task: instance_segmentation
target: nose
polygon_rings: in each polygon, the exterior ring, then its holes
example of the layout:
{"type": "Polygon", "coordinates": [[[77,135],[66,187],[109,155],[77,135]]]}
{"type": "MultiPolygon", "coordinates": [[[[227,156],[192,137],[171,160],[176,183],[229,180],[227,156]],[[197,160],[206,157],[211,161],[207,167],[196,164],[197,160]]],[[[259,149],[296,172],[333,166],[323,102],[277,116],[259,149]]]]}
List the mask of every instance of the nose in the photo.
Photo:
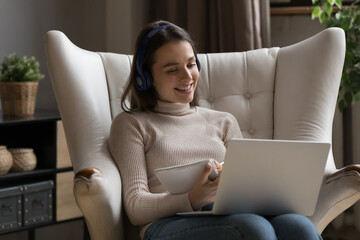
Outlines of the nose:
{"type": "Polygon", "coordinates": [[[192,74],[190,69],[186,68],[185,67],[182,71],[181,80],[184,81],[188,81],[192,79],[192,74]]]}

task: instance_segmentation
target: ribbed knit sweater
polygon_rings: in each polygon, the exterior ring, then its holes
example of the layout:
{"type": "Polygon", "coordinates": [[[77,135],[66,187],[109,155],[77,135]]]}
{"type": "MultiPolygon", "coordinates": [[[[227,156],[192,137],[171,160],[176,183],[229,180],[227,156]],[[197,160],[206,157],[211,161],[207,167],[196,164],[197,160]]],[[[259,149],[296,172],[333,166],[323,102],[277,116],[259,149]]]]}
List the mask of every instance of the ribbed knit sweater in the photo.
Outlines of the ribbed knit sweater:
{"type": "Polygon", "coordinates": [[[199,107],[192,107],[188,104],[172,103],[158,101],[156,112],[146,112],[120,113],[114,119],[112,124],[109,142],[110,150],[121,173],[124,206],[131,223],[141,227],[140,234],[142,238],[147,227],[155,220],[173,215],[179,212],[186,212],[193,211],[188,197],[188,193],[176,195],[169,194],[159,181],[154,173],[154,169],[189,163],[211,158],[220,162],[224,160],[227,143],[231,138],[242,137],[237,121],[230,113],[222,112],[199,107]]]}

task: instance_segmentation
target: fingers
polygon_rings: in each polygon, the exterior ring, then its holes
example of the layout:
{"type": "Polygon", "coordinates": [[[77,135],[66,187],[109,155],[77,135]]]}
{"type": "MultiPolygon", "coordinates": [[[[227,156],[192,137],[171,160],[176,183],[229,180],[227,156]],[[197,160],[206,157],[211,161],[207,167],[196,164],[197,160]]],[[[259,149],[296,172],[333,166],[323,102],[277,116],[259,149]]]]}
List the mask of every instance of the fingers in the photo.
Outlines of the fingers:
{"type": "Polygon", "coordinates": [[[213,160],[214,163],[217,169],[218,173],[218,177],[216,179],[218,180],[220,177],[223,169],[223,165],[218,162],[219,161],[213,160]]]}
{"type": "Polygon", "coordinates": [[[211,172],[212,167],[210,163],[208,163],[205,167],[201,177],[201,182],[204,183],[208,181],[209,176],[211,172]]]}
{"type": "Polygon", "coordinates": [[[218,162],[219,161],[214,160],[214,162],[218,170],[221,171],[223,169],[223,165],[218,162]]]}

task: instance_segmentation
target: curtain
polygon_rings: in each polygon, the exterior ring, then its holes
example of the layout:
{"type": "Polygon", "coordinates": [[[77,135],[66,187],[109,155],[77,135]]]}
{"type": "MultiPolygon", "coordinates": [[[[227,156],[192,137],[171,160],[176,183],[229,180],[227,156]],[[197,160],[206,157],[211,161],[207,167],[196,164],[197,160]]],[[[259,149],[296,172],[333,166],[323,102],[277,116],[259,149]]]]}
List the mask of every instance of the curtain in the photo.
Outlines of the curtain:
{"type": "Polygon", "coordinates": [[[189,31],[192,37],[197,44],[197,48],[200,53],[221,52],[244,51],[266,47],[270,47],[270,11],[269,0],[152,0],[149,5],[150,9],[150,21],[159,20],[167,20],[189,31]]]}

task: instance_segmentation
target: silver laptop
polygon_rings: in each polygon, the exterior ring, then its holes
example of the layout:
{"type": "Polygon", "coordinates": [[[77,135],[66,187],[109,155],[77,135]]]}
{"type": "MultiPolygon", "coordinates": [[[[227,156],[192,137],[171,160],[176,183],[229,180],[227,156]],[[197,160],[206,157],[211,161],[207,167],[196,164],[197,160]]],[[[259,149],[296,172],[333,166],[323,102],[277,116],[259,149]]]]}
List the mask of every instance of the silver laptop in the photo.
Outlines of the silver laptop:
{"type": "Polygon", "coordinates": [[[297,213],[305,216],[309,216],[313,215],[322,183],[326,164],[331,144],[322,142],[296,141],[268,140],[233,139],[229,142],[224,162],[223,169],[213,207],[211,211],[207,211],[187,213],[179,213],[180,215],[199,214],[214,214],[219,215],[237,213],[252,213],[270,216],[286,213],[297,213]]]}

